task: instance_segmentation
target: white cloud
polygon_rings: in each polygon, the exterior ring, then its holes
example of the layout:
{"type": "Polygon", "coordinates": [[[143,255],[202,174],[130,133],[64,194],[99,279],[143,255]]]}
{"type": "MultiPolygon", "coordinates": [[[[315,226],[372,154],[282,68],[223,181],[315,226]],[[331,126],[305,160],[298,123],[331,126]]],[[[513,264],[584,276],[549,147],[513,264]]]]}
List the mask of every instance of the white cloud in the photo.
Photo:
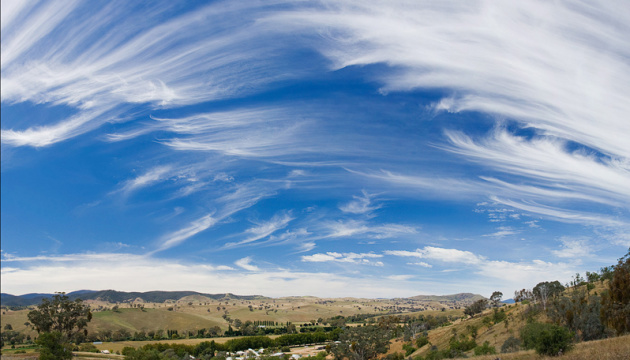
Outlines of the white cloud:
{"type": "Polygon", "coordinates": [[[559,239],[562,244],[561,250],[552,250],[552,254],[560,258],[578,259],[582,259],[592,255],[593,249],[589,244],[588,240],[583,238],[572,238],[564,236],[559,239]]]}
{"type": "Polygon", "coordinates": [[[517,174],[536,182],[536,188],[547,197],[553,194],[549,189],[555,190],[556,196],[575,194],[587,194],[589,200],[607,204],[619,204],[620,198],[626,199],[626,204],[630,199],[630,168],[617,160],[598,157],[593,154],[582,151],[566,151],[568,145],[565,141],[550,137],[540,137],[529,140],[512,135],[504,130],[496,130],[491,137],[485,139],[481,142],[476,142],[461,133],[447,132],[448,137],[453,145],[450,150],[510,174],[517,174]]]}
{"type": "MultiPolygon", "coordinates": [[[[537,260],[529,262],[516,262],[485,260],[476,263],[473,278],[432,281],[416,281],[409,275],[385,275],[381,277],[353,275],[349,277],[330,272],[316,272],[277,270],[263,270],[252,264],[251,256],[237,260],[235,264],[241,271],[226,265],[210,265],[205,262],[197,263],[188,259],[184,261],[123,253],[96,253],[25,257],[10,255],[3,252],[2,269],[3,292],[17,294],[37,292],[72,291],[79,289],[94,288],[95,283],[102,289],[114,289],[123,291],[182,290],[194,289],[201,292],[218,293],[257,294],[269,296],[313,295],[323,297],[341,297],[345,296],[362,297],[404,297],[425,293],[428,287],[432,293],[445,294],[458,292],[463,288],[483,294],[498,290],[507,295],[516,289],[532,287],[538,282],[553,280],[568,281],[579,269],[569,263],[553,263],[537,260]],[[403,287],[391,285],[392,279],[409,282],[403,287]]],[[[373,260],[381,258],[382,254],[366,253],[332,253],[310,255],[323,261],[341,261],[347,263],[365,264],[366,259],[376,266],[383,266],[373,260]]],[[[436,257],[436,249],[426,252],[433,258],[441,258],[446,254],[464,254],[464,258],[469,257],[468,252],[452,249],[443,249],[443,253],[436,257]]],[[[457,265],[456,259],[451,257],[450,265],[457,265]]]]}
{"type": "Polygon", "coordinates": [[[192,222],[187,226],[181,229],[163,236],[160,242],[158,249],[155,251],[162,251],[178,245],[201,232],[206,230],[216,224],[218,220],[211,214],[208,214],[192,222]]]}
{"type": "Polygon", "coordinates": [[[424,262],[417,262],[413,263],[407,263],[407,265],[414,265],[423,267],[428,268],[432,268],[432,265],[429,264],[424,262]]]}
{"type": "Polygon", "coordinates": [[[248,244],[265,238],[269,236],[275,232],[286,227],[295,218],[290,215],[290,213],[275,214],[273,218],[266,222],[259,223],[258,226],[248,229],[244,232],[250,235],[244,240],[238,242],[228,243],[225,244],[225,247],[231,247],[248,244]]]}
{"type": "Polygon", "coordinates": [[[112,118],[110,107],[103,107],[99,109],[83,111],[65,120],[53,125],[34,126],[25,130],[1,129],[2,144],[13,146],[23,146],[44,147],[68,139],[99,127],[104,122],[112,118]]]}
{"type": "Polygon", "coordinates": [[[147,256],[122,253],[90,253],[74,254],[52,255],[41,255],[24,257],[3,253],[2,262],[51,262],[55,263],[64,262],[79,262],[102,261],[136,261],[146,259],[147,256]]]}
{"type": "Polygon", "coordinates": [[[482,276],[493,279],[497,288],[507,288],[511,291],[523,288],[531,288],[541,281],[551,281],[558,280],[562,282],[568,281],[579,269],[574,264],[564,263],[553,263],[540,260],[533,260],[529,262],[489,261],[480,266],[476,273],[482,276]]]}
{"type": "Polygon", "coordinates": [[[256,266],[251,264],[252,259],[250,258],[252,257],[246,257],[240,259],[236,261],[235,262],[234,264],[241,268],[246,269],[244,270],[255,272],[260,271],[260,269],[256,266]]]}
{"type": "MultiPolygon", "coordinates": [[[[121,291],[184,290],[194,289],[201,292],[212,293],[235,293],[241,295],[287,296],[308,295],[323,297],[341,297],[345,296],[360,297],[403,297],[417,295],[423,289],[445,285],[434,282],[419,283],[401,288],[393,285],[390,279],[383,277],[349,277],[329,272],[314,272],[279,270],[239,270],[223,265],[211,265],[180,261],[122,254],[113,254],[109,256],[95,256],[61,264],[44,260],[31,262],[22,266],[5,267],[3,259],[2,276],[2,291],[11,294],[21,294],[37,292],[72,291],[79,289],[94,288],[96,283],[100,289],[113,289],[121,291]],[[47,282],[42,282],[41,278],[47,278],[47,282]]],[[[443,291],[454,293],[457,287],[449,285],[443,291]]],[[[245,266],[253,266],[249,262],[245,262],[245,266]]]]}
{"type": "Polygon", "coordinates": [[[414,251],[398,250],[389,250],[384,252],[384,254],[388,255],[404,257],[414,257],[450,263],[455,263],[467,265],[478,265],[485,262],[485,257],[479,256],[471,252],[455,249],[451,249],[428,246],[426,246],[422,249],[418,249],[414,251]]]}
{"type": "Polygon", "coordinates": [[[596,4],[574,4],[538,1],[468,1],[464,2],[400,1],[380,2],[347,0],[328,4],[327,8],[287,12],[273,16],[290,29],[309,31],[316,29],[325,34],[315,45],[339,68],[355,65],[388,64],[391,71],[381,71],[379,77],[385,84],[384,91],[424,88],[457,89],[457,95],[443,100],[437,107],[451,111],[474,110],[515,119],[551,134],[596,148],[608,154],[630,157],[630,146],[618,134],[630,134],[630,126],[625,119],[630,110],[626,96],[630,91],[630,64],[625,60],[630,52],[630,44],[625,36],[629,29],[630,11],[619,1],[600,2],[596,4]]]}
{"type": "Polygon", "coordinates": [[[454,249],[449,249],[428,246],[421,250],[425,259],[437,260],[444,262],[450,262],[464,264],[478,264],[482,263],[485,259],[484,257],[476,255],[471,252],[454,249]]]}
{"type": "MultiPolygon", "coordinates": [[[[278,64],[275,49],[283,42],[261,41],[255,39],[268,33],[255,19],[260,8],[251,4],[219,3],[203,7],[164,21],[163,15],[173,4],[158,2],[143,7],[141,14],[126,6],[75,1],[54,1],[23,6],[3,5],[2,38],[2,101],[11,103],[27,101],[66,106],[88,112],[53,125],[2,130],[3,144],[14,146],[47,146],[90,131],[109,121],[115,121],[129,108],[142,104],[154,109],[198,103],[245,93],[279,78],[291,76],[292,70],[278,64]]],[[[146,133],[142,128],[132,133],[110,135],[109,140],[121,140],[146,133]]],[[[172,141],[171,146],[193,146],[184,140],[172,141]]]]}
{"type": "Polygon", "coordinates": [[[362,191],[362,196],[353,196],[353,200],[343,205],[339,206],[339,209],[344,212],[356,214],[368,214],[381,207],[378,205],[372,205],[372,196],[365,191],[362,191]]]}
{"type": "Polygon", "coordinates": [[[312,250],[317,247],[317,246],[315,242],[307,242],[299,245],[297,249],[297,252],[307,252],[312,250]]]}
{"type": "Polygon", "coordinates": [[[324,225],[329,233],[326,237],[334,238],[347,237],[351,237],[360,235],[364,235],[369,238],[382,239],[414,234],[417,232],[415,228],[409,226],[397,224],[384,224],[372,226],[364,221],[354,220],[347,221],[328,222],[324,225]]]}
{"type": "Polygon", "coordinates": [[[126,181],[120,190],[126,194],[128,194],[134,191],[150,185],[154,183],[159,182],[163,180],[169,176],[172,169],[170,166],[159,166],[149,170],[133,179],[126,181]]]}
{"type": "Polygon", "coordinates": [[[497,237],[499,238],[511,235],[519,234],[521,231],[513,229],[512,227],[506,226],[501,226],[503,227],[498,227],[496,232],[489,234],[487,234],[482,236],[489,237],[497,237]]]}
{"type": "Polygon", "coordinates": [[[388,255],[404,257],[416,257],[421,258],[424,256],[422,252],[418,250],[417,251],[397,250],[386,250],[388,251],[384,251],[384,254],[388,255]]]}
{"type": "Polygon", "coordinates": [[[230,182],[234,181],[234,178],[225,173],[220,173],[216,174],[213,180],[214,181],[230,182]]]}
{"type": "Polygon", "coordinates": [[[331,262],[348,263],[369,265],[378,266],[383,266],[384,264],[380,261],[374,261],[369,259],[380,258],[384,256],[380,254],[368,253],[351,253],[353,252],[346,253],[329,252],[325,253],[320,253],[309,255],[302,256],[301,259],[302,262],[331,262]]]}
{"type": "Polygon", "coordinates": [[[628,223],[609,216],[573,210],[569,210],[561,208],[543,205],[533,202],[525,203],[496,197],[492,197],[492,200],[498,203],[535,214],[541,215],[554,220],[563,222],[593,225],[622,228],[628,227],[628,223]]]}

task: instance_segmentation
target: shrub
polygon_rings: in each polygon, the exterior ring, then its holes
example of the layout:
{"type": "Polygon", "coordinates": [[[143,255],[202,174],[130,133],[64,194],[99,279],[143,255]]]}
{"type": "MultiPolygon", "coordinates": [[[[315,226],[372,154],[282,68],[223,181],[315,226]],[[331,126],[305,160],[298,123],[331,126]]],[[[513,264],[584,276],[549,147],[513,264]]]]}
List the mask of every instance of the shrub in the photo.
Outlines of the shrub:
{"type": "Polygon", "coordinates": [[[420,336],[416,341],[416,345],[419,349],[420,348],[429,343],[429,340],[427,336],[420,336]]]}
{"type": "Polygon", "coordinates": [[[397,353],[390,354],[385,357],[386,360],[404,360],[404,356],[400,353],[396,352],[397,353]]]}
{"type": "Polygon", "coordinates": [[[417,350],[416,348],[409,344],[403,344],[403,350],[405,350],[405,356],[409,356],[410,355],[417,350]]]}
{"type": "Polygon", "coordinates": [[[528,349],[534,348],[538,354],[542,355],[557,356],[561,351],[566,353],[572,346],[571,342],[573,335],[571,331],[563,327],[551,324],[537,323],[533,322],[526,325],[521,331],[521,337],[523,341],[523,345],[528,349]]]}
{"type": "Polygon", "coordinates": [[[485,341],[483,345],[481,346],[477,346],[474,350],[474,355],[476,356],[483,355],[496,354],[496,350],[495,347],[491,346],[490,345],[488,341],[485,341]]]}
{"type": "Polygon", "coordinates": [[[515,352],[519,350],[521,345],[521,340],[512,336],[510,336],[503,344],[501,348],[501,353],[506,353],[515,352]]]}
{"type": "Polygon", "coordinates": [[[493,314],[493,320],[494,324],[497,324],[503,321],[507,318],[507,316],[503,308],[500,311],[495,308],[493,314]]]}
{"type": "Polygon", "coordinates": [[[78,351],[85,352],[91,352],[98,353],[99,351],[93,344],[89,343],[84,343],[79,346],[78,351]]]}

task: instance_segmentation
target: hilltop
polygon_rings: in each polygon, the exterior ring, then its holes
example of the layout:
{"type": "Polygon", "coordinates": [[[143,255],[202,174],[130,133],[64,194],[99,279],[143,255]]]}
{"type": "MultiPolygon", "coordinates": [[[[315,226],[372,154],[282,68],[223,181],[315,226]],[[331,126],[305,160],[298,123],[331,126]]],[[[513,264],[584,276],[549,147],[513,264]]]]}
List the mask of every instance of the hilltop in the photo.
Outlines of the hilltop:
{"type": "MultiPolygon", "coordinates": [[[[72,292],[67,294],[71,300],[79,299],[86,300],[93,300],[111,303],[141,302],[152,303],[176,302],[186,298],[199,301],[220,300],[227,300],[231,299],[246,300],[263,299],[267,298],[259,295],[236,295],[231,293],[215,294],[209,294],[192,291],[160,291],[138,292],[127,292],[112,290],[82,290],[72,292]]],[[[52,297],[53,294],[38,293],[21,295],[19,296],[3,293],[1,293],[1,301],[3,306],[27,306],[36,305],[40,303],[42,299],[52,297]]]]}
{"type": "MultiPolygon", "coordinates": [[[[211,294],[192,291],[160,291],[138,292],[128,292],[112,290],[79,290],[67,294],[70,299],[94,300],[113,304],[138,302],[153,303],[166,303],[184,301],[206,302],[220,300],[262,300],[271,298],[260,295],[236,295],[231,293],[211,294]]],[[[402,301],[436,302],[442,304],[465,305],[483,298],[481,295],[469,293],[461,293],[449,295],[419,295],[407,298],[401,298],[391,299],[402,301]]],[[[1,293],[1,302],[3,306],[26,306],[37,305],[45,298],[51,298],[54,294],[46,293],[36,293],[16,295],[1,293]]],[[[321,299],[313,296],[292,296],[285,299],[321,299]]],[[[335,300],[347,301],[362,300],[354,298],[340,298],[335,300]]],[[[390,299],[377,299],[381,301],[390,299]]]]}

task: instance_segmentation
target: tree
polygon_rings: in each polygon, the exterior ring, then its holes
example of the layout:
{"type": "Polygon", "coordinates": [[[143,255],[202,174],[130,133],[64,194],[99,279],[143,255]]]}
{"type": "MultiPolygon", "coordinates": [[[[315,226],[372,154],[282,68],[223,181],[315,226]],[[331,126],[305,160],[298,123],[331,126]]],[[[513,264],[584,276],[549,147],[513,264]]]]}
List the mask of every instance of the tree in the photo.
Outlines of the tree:
{"type": "Polygon", "coordinates": [[[50,299],[44,298],[36,310],[33,310],[28,313],[28,319],[40,335],[37,342],[42,348],[40,352],[40,360],[49,359],[70,359],[72,356],[70,342],[77,341],[79,335],[87,336],[87,323],[91,320],[92,315],[88,306],[82,304],[82,300],[79,299],[72,301],[62,292],[56,294],[50,299]]]}
{"type": "Polygon", "coordinates": [[[622,334],[626,332],[630,332],[630,247],[628,253],[623,257],[619,259],[618,263],[614,268],[612,272],[612,277],[609,283],[608,291],[602,298],[602,305],[601,314],[604,321],[606,323],[616,331],[618,335],[622,334]]]}
{"type": "Polygon", "coordinates": [[[351,360],[367,360],[376,358],[380,354],[386,353],[389,348],[389,339],[388,332],[381,327],[373,326],[364,326],[360,327],[352,327],[346,328],[339,338],[340,342],[335,344],[331,347],[331,351],[336,359],[347,358],[351,360]]]}
{"type": "Polygon", "coordinates": [[[514,292],[514,301],[517,302],[530,301],[534,299],[534,296],[531,290],[526,289],[522,289],[514,292]]]}
{"type": "Polygon", "coordinates": [[[502,296],[503,296],[502,292],[498,291],[494,291],[496,292],[493,292],[490,298],[490,302],[491,301],[493,306],[495,307],[499,307],[501,300],[502,296]]]}
{"type": "Polygon", "coordinates": [[[40,335],[36,341],[37,344],[41,346],[39,358],[41,360],[67,360],[72,359],[72,345],[64,341],[64,335],[58,331],[51,332],[45,332],[40,335]]]}
{"type": "Polygon", "coordinates": [[[28,318],[31,323],[39,333],[44,333],[57,332],[61,333],[66,340],[70,341],[79,333],[83,331],[87,335],[87,323],[93,318],[89,306],[82,304],[82,300],[78,299],[72,301],[62,292],[54,294],[51,300],[44,298],[36,310],[33,310],[28,313],[28,318]]]}
{"type": "Polygon", "coordinates": [[[543,282],[539,283],[533,288],[533,292],[534,298],[538,301],[543,305],[543,309],[546,310],[547,304],[550,299],[554,298],[559,295],[564,291],[564,287],[558,280],[553,282],[543,282]]]}
{"type": "Polygon", "coordinates": [[[470,315],[471,317],[477,314],[482,312],[486,309],[487,305],[487,299],[481,299],[476,301],[472,304],[466,307],[465,306],[464,313],[466,315],[470,315]]]}
{"type": "Polygon", "coordinates": [[[589,296],[587,289],[583,286],[570,288],[572,289],[562,296],[555,297],[547,306],[547,315],[549,319],[558,325],[562,325],[575,333],[577,339],[586,341],[598,339],[605,336],[605,329],[600,319],[601,307],[601,299],[597,296],[589,296]]]}

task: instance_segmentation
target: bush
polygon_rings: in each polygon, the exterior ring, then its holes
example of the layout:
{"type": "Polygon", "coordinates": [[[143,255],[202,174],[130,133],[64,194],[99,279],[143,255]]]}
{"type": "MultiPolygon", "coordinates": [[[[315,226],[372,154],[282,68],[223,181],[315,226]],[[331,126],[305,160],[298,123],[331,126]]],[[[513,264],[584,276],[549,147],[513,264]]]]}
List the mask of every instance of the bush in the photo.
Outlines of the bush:
{"type": "Polygon", "coordinates": [[[400,353],[396,352],[397,353],[390,354],[385,357],[386,360],[404,360],[404,356],[400,353]]]}
{"type": "Polygon", "coordinates": [[[429,343],[429,340],[427,336],[420,336],[416,341],[416,345],[418,348],[422,348],[425,345],[429,343]]]}
{"type": "Polygon", "coordinates": [[[409,344],[403,344],[402,348],[405,350],[405,356],[409,356],[410,355],[417,350],[416,348],[409,344]]]}
{"type": "Polygon", "coordinates": [[[493,319],[494,324],[497,324],[503,321],[507,318],[507,316],[503,308],[500,311],[495,308],[493,314],[493,319]]]}
{"type": "Polygon", "coordinates": [[[563,327],[551,324],[537,323],[533,322],[526,325],[521,331],[521,337],[523,341],[523,344],[526,349],[535,349],[538,354],[542,355],[557,356],[561,351],[565,353],[570,350],[572,346],[571,341],[573,337],[573,333],[567,329],[563,327]]]}
{"type": "Polygon", "coordinates": [[[491,346],[490,345],[488,341],[485,341],[483,345],[481,346],[477,346],[474,350],[474,355],[476,356],[483,355],[496,354],[496,350],[495,347],[491,346]]]}
{"type": "Polygon", "coordinates": [[[98,353],[99,351],[93,344],[89,343],[84,343],[79,346],[78,351],[85,352],[91,352],[98,353]]]}
{"type": "Polygon", "coordinates": [[[520,339],[513,337],[515,336],[510,336],[503,344],[501,348],[501,352],[503,353],[507,353],[519,351],[521,344],[521,343],[520,339]]]}

